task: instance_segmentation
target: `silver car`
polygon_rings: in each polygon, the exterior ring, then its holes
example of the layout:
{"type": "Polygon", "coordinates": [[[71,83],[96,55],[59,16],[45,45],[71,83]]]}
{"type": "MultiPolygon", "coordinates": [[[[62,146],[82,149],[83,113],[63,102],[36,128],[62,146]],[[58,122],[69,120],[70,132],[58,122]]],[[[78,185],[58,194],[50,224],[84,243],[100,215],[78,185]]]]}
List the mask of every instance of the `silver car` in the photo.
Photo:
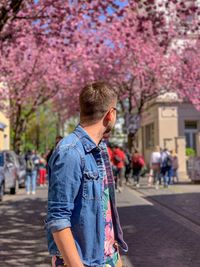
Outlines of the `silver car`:
{"type": "Polygon", "coordinates": [[[7,150],[5,151],[1,151],[0,154],[0,163],[1,161],[0,168],[0,176],[3,182],[2,183],[2,187],[3,193],[8,190],[11,194],[15,194],[18,188],[18,170],[16,162],[16,154],[12,151],[7,150]]]}

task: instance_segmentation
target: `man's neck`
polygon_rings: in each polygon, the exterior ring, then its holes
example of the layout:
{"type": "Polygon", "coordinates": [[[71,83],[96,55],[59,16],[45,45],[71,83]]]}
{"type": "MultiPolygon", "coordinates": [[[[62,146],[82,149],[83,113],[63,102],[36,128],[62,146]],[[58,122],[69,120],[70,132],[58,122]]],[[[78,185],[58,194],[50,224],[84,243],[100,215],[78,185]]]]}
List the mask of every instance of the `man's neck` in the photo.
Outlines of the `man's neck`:
{"type": "Polygon", "coordinates": [[[100,126],[97,124],[89,126],[85,126],[81,124],[80,124],[81,126],[87,133],[97,146],[98,146],[103,137],[103,132],[100,126]]]}

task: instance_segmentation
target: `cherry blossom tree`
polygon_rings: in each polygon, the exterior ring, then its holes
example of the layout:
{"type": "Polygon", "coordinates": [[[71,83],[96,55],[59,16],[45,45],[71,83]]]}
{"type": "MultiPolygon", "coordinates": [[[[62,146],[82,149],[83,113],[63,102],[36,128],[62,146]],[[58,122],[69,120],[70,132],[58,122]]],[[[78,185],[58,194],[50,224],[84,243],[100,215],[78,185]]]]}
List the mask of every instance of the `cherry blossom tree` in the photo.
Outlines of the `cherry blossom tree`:
{"type": "Polygon", "coordinates": [[[196,39],[195,43],[193,42],[187,42],[187,43],[182,50],[181,54],[179,55],[178,56],[179,60],[174,60],[174,64],[173,67],[175,71],[174,74],[173,78],[170,83],[171,86],[178,94],[182,99],[188,101],[188,100],[198,109],[196,110],[200,110],[200,74],[199,70],[200,62],[200,41],[196,39]]]}
{"type": "MultiPolygon", "coordinates": [[[[20,36],[27,35],[31,29],[34,34],[40,35],[41,41],[43,37],[60,37],[65,39],[66,43],[70,41],[74,38],[73,33],[77,31],[77,28],[81,29],[81,25],[85,27],[86,25],[94,29],[100,26],[102,20],[99,16],[103,16],[106,20],[106,22],[112,22],[112,15],[113,11],[120,10],[120,14],[122,14],[124,10],[119,7],[123,5],[123,1],[115,1],[111,0],[105,1],[100,1],[96,0],[92,1],[65,1],[59,0],[55,1],[51,0],[2,0],[0,4],[0,38],[1,42],[7,42],[16,40],[20,36]],[[108,11],[112,9],[112,12],[108,11]]],[[[87,30],[88,27],[84,29],[87,30]]]]}
{"type": "MultiPolygon", "coordinates": [[[[171,77],[177,72],[177,77],[181,77],[181,70],[183,74],[187,69],[183,62],[183,54],[176,54],[171,52],[170,48],[174,39],[184,36],[189,33],[197,33],[199,28],[198,16],[199,8],[196,1],[169,0],[161,1],[156,0],[128,1],[74,1],[30,0],[26,1],[2,0],[0,6],[0,80],[5,86],[1,88],[0,100],[10,99],[9,113],[12,119],[15,134],[14,141],[14,148],[19,151],[20,143],[20,132],[25,129],[28,119],[37,107],[50,99],[54,101],[56,110],[65,118],[77,113],[77,98],[80,90],[84,84],[96,80],[107,80],[119,89],[120,102],[125,113],[131,114],[136,109],[139,115],[145,102],[152,97],[164,90],[168,90],[171,84],[171,77]],[[123,105],[128,102],[128,109],[123,105]],[[173,68],[170,67],[173,61],[173,68]]],[[[173,90],[178,91],[180,96],[187,96],[186,85],[181,87],[178,79],[173,79],[173,90]]],[[[196,85],[196,96],[199,91],[196,85]]]]}
{"type": "MultiPolygon", "coordinates": [[[[138,26],[140,22],[137,18],[136,14],[129,9],[127,9],[126,17],[123,17],[123,20],[115,20],[111,25],[107,26],[107,32],[103,45],[97,44],[98,51],[94,58],[94,53],[87,53],[87,69],[81,60],[75,69],[76,75],[76,80],[73,86],[80,89],[86,82],[98,80],[105,80],[113,84],[118,90],[120,101],[124,113],[132,114],[135,109],[139,115],[141,113],[144,103],[157,94],[163,89],[164,80],[163,73],[164,66],[166,66],[166,59],[164,49],[159,44],[152,30],[152,22],[146,22],[146,28],[145,32],[138,31],[138,26]],[[125,111],[124,100],[128,100],[129,106],[125,111]]],[[[72,94],[69,95],[72,106],[70,105],[69,111],[73,113],[77,108],[76,100],[72,101],[73,97],[72,94]]],[[[62,108],[62,98],[58,106],[62,108]]],[[[71,89],[77,92],[75,96],[77,100],[78,90],[71,89]]],[[[67,103],[68,95],[65,100],[67,103]]]]}
{"type": "Polygon", "coordinates": [[[2,68],[1,70],[2,80],[6,84],[4,94],[5,99],[9,99],[10,104],[7,109],[7,113],[11,119],[14,134],[13,141],[14,149],[19,153],[19,149],[21,137],[21,133],[25,131],[28,120],[36,110],[38,106],[42,104],[55,95],[60,85],[56,79],[61,78],[56,59],[51,50],[51,56],[49,56],[48,49],[44,50],[43,47],[37,46],[32,36],[29,36],[29,46],[26,48],[22,41],[22,40],[17,48],[12,48],[7,57],[2,58],[2,68]],[[50,78],[55,76],[55,79],[50,78]]]}
{"type": "MultiPolygon", "coordinates": [[[[10,107],[6,105],[11,119],[14,130],[14,148],[18,153],[21,139],[20,133],[25,130],[28,120],[39,105],[56,96],[62,98],[65,94],[70,95],[70,91],[67,87],[75,77],[78,64],[82,63],[85,68],[91,68],[87,59],[87,54],[91,54],[95,59],[98,49],[104,38],[105,25],[108,21],[98,18],[103,15],[106,20],[108,15],[106,10],[108,7],[114,9],[118,7],[112,0],[106,4],[98,1],[83,1],[79,3],[75,1],[40,1],[23,1],[16,3],[16,1],[2,1],[0,8],[0,42],[1,46],[0,55],[0,67],[1,73],[0,80],[5,86],[1,88],[1,100],[9,99],[10,103],[10,107]]],[[[109,20],[112,20],[112,15],[109,15],[109,20]]]]}
{"type": "MultiPolygon", "coordinates": [[[[88,68],[81,71],[80,67],[77,72],[80,76],[78,80],[82,80],[86,82],[101,79],[110,81],[119,88],[119,94],[121,106],[126,117],[131,117],[134,112],[140,117],[144,104],[150,99],[169,90],[172,90],[178,93],[180,97],[187,97],[194,104],[198,107],[197,99],[200,94],[199,87],[196,86],[195,91],[188,90],[193,83],[191,79],[181,86],[178,77],[186,73],[186,69],[183,63],[184,51],[177,53],[172,49],[173,41],[181,38],[181,37],[198,31],[197,20],[191,22],[187,20],[193,19],[194,15],[199,10],[197,6],[185,4],[181,1],[163,1],[164,3],[156,3],[156,1],[140,1],[139,5],[133,3],[128,6],[123,13],[122,20],[115,20],[107,29],[109,33],[107,37],[110,43],[105,52],[105,46],[101,46],[95,59],[95,65],[93,59],[88,60],[89,64],[88,68]],[[188,23],[183,23],[185,17],[188,23]],[[169,18],[169,14],[174,15],[169,18]],[[163,12],[163,5],[165,9],[163,12]]],[[[73,113],[77,110],[76,101],[72,101],[73,97],[69,95],[72,106],[69,110],[73,113]]],[[[80,83],[73,85],[81,88],[80,83]]],[[[134,138],[135,130],[130,133],[134,138]]],[[[175,50],[179,50],[177,43],[175,50]]],[[[68,97],[64,100],[68,102],[68,97]]]]}

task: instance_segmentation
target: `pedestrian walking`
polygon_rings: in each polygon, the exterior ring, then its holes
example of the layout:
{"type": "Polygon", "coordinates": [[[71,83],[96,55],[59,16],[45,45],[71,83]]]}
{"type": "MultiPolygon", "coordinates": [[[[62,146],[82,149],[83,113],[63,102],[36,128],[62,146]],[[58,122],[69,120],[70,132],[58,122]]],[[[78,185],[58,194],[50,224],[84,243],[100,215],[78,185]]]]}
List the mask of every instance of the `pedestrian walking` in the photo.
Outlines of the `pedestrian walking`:
{"type": "Polygon", "coordinates": [[[156,146],[154,150],[151,154],[150,163],[150,171],[148,183],[148,186],[151,186],[153,182],[155,185],[156,189],[159,189],[159,185],[161,184],[161,155],[159,146],[156,146]]]}
{"type": "Polygon", "coordinates": [[[130,184],[130,180],[131,176],[132,168],[131,154],[127,148],[125,151],[126,158],[125,161],[125,174],[126,184],[128,185],[130,184]]]}
{"type": "Polygon", "coordinates": [[[108,153],[111,165],[113,165],[113,159],[114,153],[113,152],[113,148],[111,144],[109,144],[107,145],[108,153]]]}
{"type": "Polygon", "coordinates": [[[48,211],[46,225],[48,235],[48,246],[50,254],[53,255],[52,262],[53,266],[83,267],[84,266],[92,267],[97,266],[122,266],[119,253],[119,246],[127,252],[127,246],[123,239],[119,218],[115,202],[115,193],[111,165],[109,159],[107,147],[103,139],[109,135],[116,121],[116,110],[117,98],[114,90],[108,85],[102,82],[97,82],[87,86],[81,91],[79,99],[80,107],[80,123],[76,128],[73,133],[61,140],[52,155],[49,161],[49,180],[48,211]]]}
{"type": "Polygon", "coordinates": [[[39,161],[39,185],[42,187],[46,185],[46,177],[47,173],[46,168],[46,161],[43,154],[42,154],[39,161]]]}
{"type": "Polygon", "coordinates": [[[132,163],[133,177],[136,187],[140,188],[140,177],[142,169],[145,165],[144,159],[143,158],[141,154],[136,150],[135,151],[132,157],[132,163]]]}
{"type": "Polygon", "coordinates": [[[116,170],[116,189],[117,189],[119,193],[123,191],[123,183],[125,167],[126,156],[122,148],[117,145],[115,145],[115,147],[113,151],[113,159],[116,170]]]}
{"type": "Polygon", "coordinates": [[[172,179],[173,183],[177,182],[178,184],[179,180],[179,173],[178,175],[179,162],[177,154],[174,152],[172,154],[172,179]]]}
{"type": "Polygon", "coordinates": [[[172,185],[173,183],[173,178],[172,180],[173,176],[173,154],[172,156],[173,152],[172,149],[170,152],[169,150],[168,161],[168,185],[172,185]]]}
{"type": "Polygon", "coordinates": [[[26,168],[26,191],[27,195],[30,195],[31,192],[34,195],[36,192],[36,180],[37,174],[36,176],[35,166],[33,160],[33,155],[31,151],[28,151],[26,155],[25,154],[26,168]]]}
{"type": "Polygon", "coordinates": [[[164,187],[168,187],[169,184],[171,184],[172,166],[172,158],[170,153],[166,147],[161,153],[161,174],[163,179],[164,187]]]}
{"type": "Polygon", "coordinates": [[[37,151],[36,150],[32,150],[32,160],[34,164],[33,174],[31,175],[35,176],[34,179],[35,181],[36,179],[36,184],[38,184],[39,178],[39,167],[40,157],[37,151]]]}
{"type": "Polygon", "coordinates": [[[117,192],[118,191],[117,186],[117,169],[114,163],[114,154],[113,149],[114,149],[113,145],[109,144],[107,147],[108,149],[108,153],[110,161],[110,163],[112,167],[113,175],[115,184],[115,188],[117,192]]]}

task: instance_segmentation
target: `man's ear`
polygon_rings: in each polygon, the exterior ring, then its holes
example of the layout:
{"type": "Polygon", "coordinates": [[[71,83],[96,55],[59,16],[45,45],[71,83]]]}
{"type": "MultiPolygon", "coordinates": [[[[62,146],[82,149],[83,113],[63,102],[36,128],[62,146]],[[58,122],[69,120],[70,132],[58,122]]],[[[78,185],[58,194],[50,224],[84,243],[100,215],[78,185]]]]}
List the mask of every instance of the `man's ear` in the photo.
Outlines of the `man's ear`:
{"type": "Polygon", "coordinates": [[[105,118],[107,121],[111,121],[112,119],[112,115],[110,111],[109,111],[106,116],[105,118]]]}

